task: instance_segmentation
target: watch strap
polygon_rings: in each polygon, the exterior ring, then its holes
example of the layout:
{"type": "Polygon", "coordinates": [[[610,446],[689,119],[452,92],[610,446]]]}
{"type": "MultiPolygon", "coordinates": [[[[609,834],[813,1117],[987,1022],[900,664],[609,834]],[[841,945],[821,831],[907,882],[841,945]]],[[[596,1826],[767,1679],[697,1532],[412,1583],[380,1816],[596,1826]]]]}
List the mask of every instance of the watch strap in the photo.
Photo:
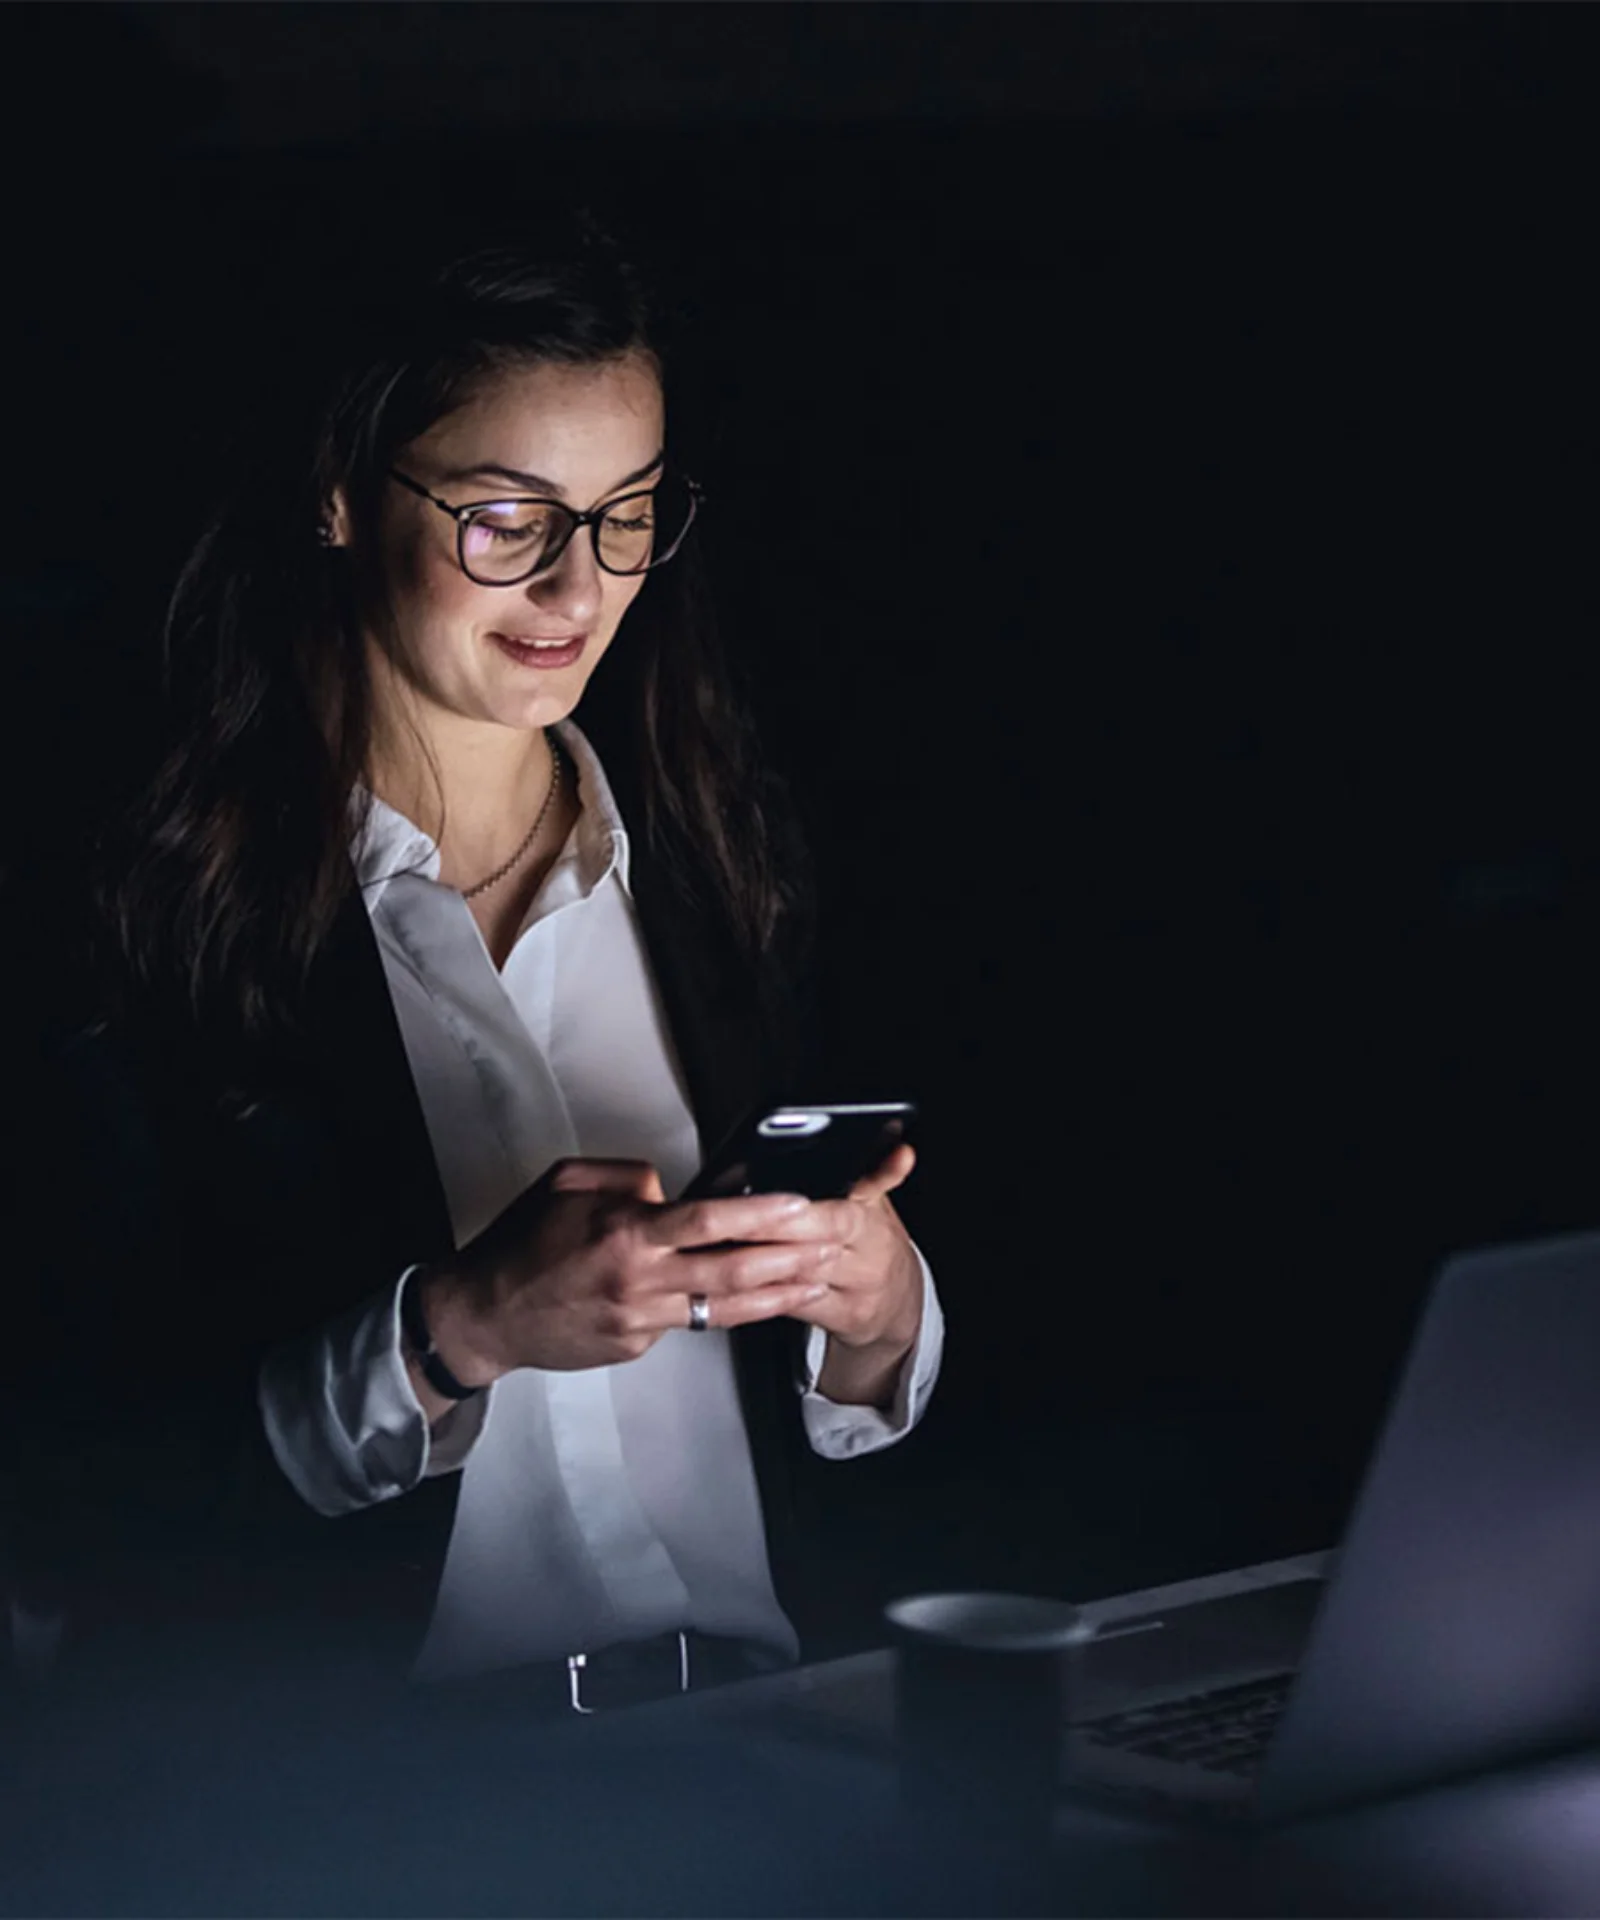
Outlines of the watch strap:
{"type": "Polygon", "coordinates": [[[403,1336],[425,1379],[441,1396],[460,1402],[484,1392],[484,1387],[464,1385],[450,1370],[435,1350],[421,1300],[420,1283],[425,1269],[415,1266],[407,1275],[402,1286],[400,1300],[400,1317],[403,1336]]]}

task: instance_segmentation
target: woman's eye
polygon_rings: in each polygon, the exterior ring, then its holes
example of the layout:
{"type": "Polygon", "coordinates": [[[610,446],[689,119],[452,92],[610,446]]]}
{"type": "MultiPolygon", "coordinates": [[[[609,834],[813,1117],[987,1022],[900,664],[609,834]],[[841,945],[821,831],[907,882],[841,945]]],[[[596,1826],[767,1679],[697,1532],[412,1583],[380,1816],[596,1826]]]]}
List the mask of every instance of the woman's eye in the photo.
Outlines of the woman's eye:
{"type": "Polygon", "coordinates": [[[633,517],[607,516],[606,525],[614,530],[624,532],[640,532],[649,531],[653,525],[653,517],[647,510],[633,517]]]}
{"type": "Polygon", "coordinates": [[[546,530],[549,518],[547,513],[534,510],[506,508],[478,515],[469,524],[469,532],[492,543],[519,542],[540,538],[546,530]]]}

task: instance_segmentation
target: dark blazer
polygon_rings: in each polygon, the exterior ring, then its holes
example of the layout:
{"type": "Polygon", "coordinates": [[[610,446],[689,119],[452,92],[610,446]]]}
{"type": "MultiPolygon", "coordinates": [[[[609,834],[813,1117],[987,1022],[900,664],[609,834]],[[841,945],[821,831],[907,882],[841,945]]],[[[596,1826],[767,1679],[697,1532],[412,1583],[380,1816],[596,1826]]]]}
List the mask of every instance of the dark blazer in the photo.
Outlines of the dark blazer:
{"type": "MultiPolygon", "coordinates": [[[[453,1248],[448,1211],[366,910],[354,888],[311,982],[304,1042],[284,1050],[242,1103],[199,1035],[123,1028],[85,1034],[71,1017],[41,1021],[28,1104],[36,1119],[21,1185],[30,1222],[2,1369],[13,1585],[33,1605],[67,1614],[67,1656],[151,1632],[228,1622],[276,1636],[346,1635],[404,1668],[428,1623],[461,1476],[439,1476],[399,1499],[333,1521],[314,1514],[293,1492],[267,1449],[254,1397],[255,1369],[271,1344],[391,1285],[403,1268],[453,1248]]],[[[642,929],[703,1141],[710,1147],[756,1100],[803,1088],[816,1030],[809,1011],[806,928],[760,978],[738,961],[713,921],[672,886],[634,835],[632,885],[642,929]]],[[[778,1594],[812,1651],[849,1640],[841,1571],[821,1565],[816,1496],[830,1469],[808,1450],[794,1380],[804,1329],[785,1320],[735,1332],[734,1351],[778,1594]]],[[[613,774],[625,819],[638,816],[613,774]]]]}

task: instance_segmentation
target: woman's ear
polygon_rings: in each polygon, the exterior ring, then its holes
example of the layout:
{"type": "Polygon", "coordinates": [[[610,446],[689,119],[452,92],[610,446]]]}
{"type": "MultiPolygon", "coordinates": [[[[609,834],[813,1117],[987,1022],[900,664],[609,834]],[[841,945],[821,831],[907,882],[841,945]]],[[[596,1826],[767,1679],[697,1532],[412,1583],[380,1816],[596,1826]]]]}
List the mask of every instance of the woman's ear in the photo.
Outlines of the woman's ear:
{"type": "Polygon", "coordinates": [[[346,548],[351,543],[350,518],[347,498],[342,488],[336,488],[325,504],[318,519],[317,536],[319,544],[326,548],[346,548]]]}

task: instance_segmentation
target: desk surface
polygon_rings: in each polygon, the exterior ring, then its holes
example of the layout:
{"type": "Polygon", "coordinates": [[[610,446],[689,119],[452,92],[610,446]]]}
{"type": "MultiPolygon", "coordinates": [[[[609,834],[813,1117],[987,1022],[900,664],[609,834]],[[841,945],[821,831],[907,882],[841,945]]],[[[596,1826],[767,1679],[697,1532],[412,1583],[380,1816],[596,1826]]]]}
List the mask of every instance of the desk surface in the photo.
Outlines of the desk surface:
{"type": "MultiPolygon", "coordinates": [[[[1102,1800],[1064,1796],[1056,1813],[1056,1911],[1116,1914],[1289,1914],[1600,1915],[1600,1753],[1586,1753],[1273,1830],[1181,1826],[1102,1800]]],[[[871,1777],[875,1793],[892,1781],[892,1656],[878,1651],[706,1694],[693,1711],[704,1725],[826,1748],[831,1735],[871,1777]]],[[[630,1717],[635,1732],[666,1728],[685,1706],[673,1702],[639,1710],[630,1717]]],[[[1203,1582],[1172,1589],[1172,1598],[1197,1598],[1203,1582]]]]}
{"type": "MultiPolygon", "coordinates": [[[[934,1874],[901,1821],[893,1757],[873,1740],[893,1684],[890,1655],[876,1652],[577,1724],[531,1727],[488,1715],[431,1735],[423,1722],[311,1728],[205,1717],[12,1731],[0,1748],[0,1912],[40,1914],[926,1914],[1008,1910],[1005,1902],[934,1874]],[[829,1696],[854,1700],[849,1714],[814,1711],[829,1696]]],[[[1588,1915],[1600,1913],[1600,1755],[1586,1755],[1270,1833],[1180,1830],[1119,1809],[1065,1799],[1058,1811],[1051,1889],[1037,1911],[1111,1915],[1312,1914],[1588,1915]]]]}

